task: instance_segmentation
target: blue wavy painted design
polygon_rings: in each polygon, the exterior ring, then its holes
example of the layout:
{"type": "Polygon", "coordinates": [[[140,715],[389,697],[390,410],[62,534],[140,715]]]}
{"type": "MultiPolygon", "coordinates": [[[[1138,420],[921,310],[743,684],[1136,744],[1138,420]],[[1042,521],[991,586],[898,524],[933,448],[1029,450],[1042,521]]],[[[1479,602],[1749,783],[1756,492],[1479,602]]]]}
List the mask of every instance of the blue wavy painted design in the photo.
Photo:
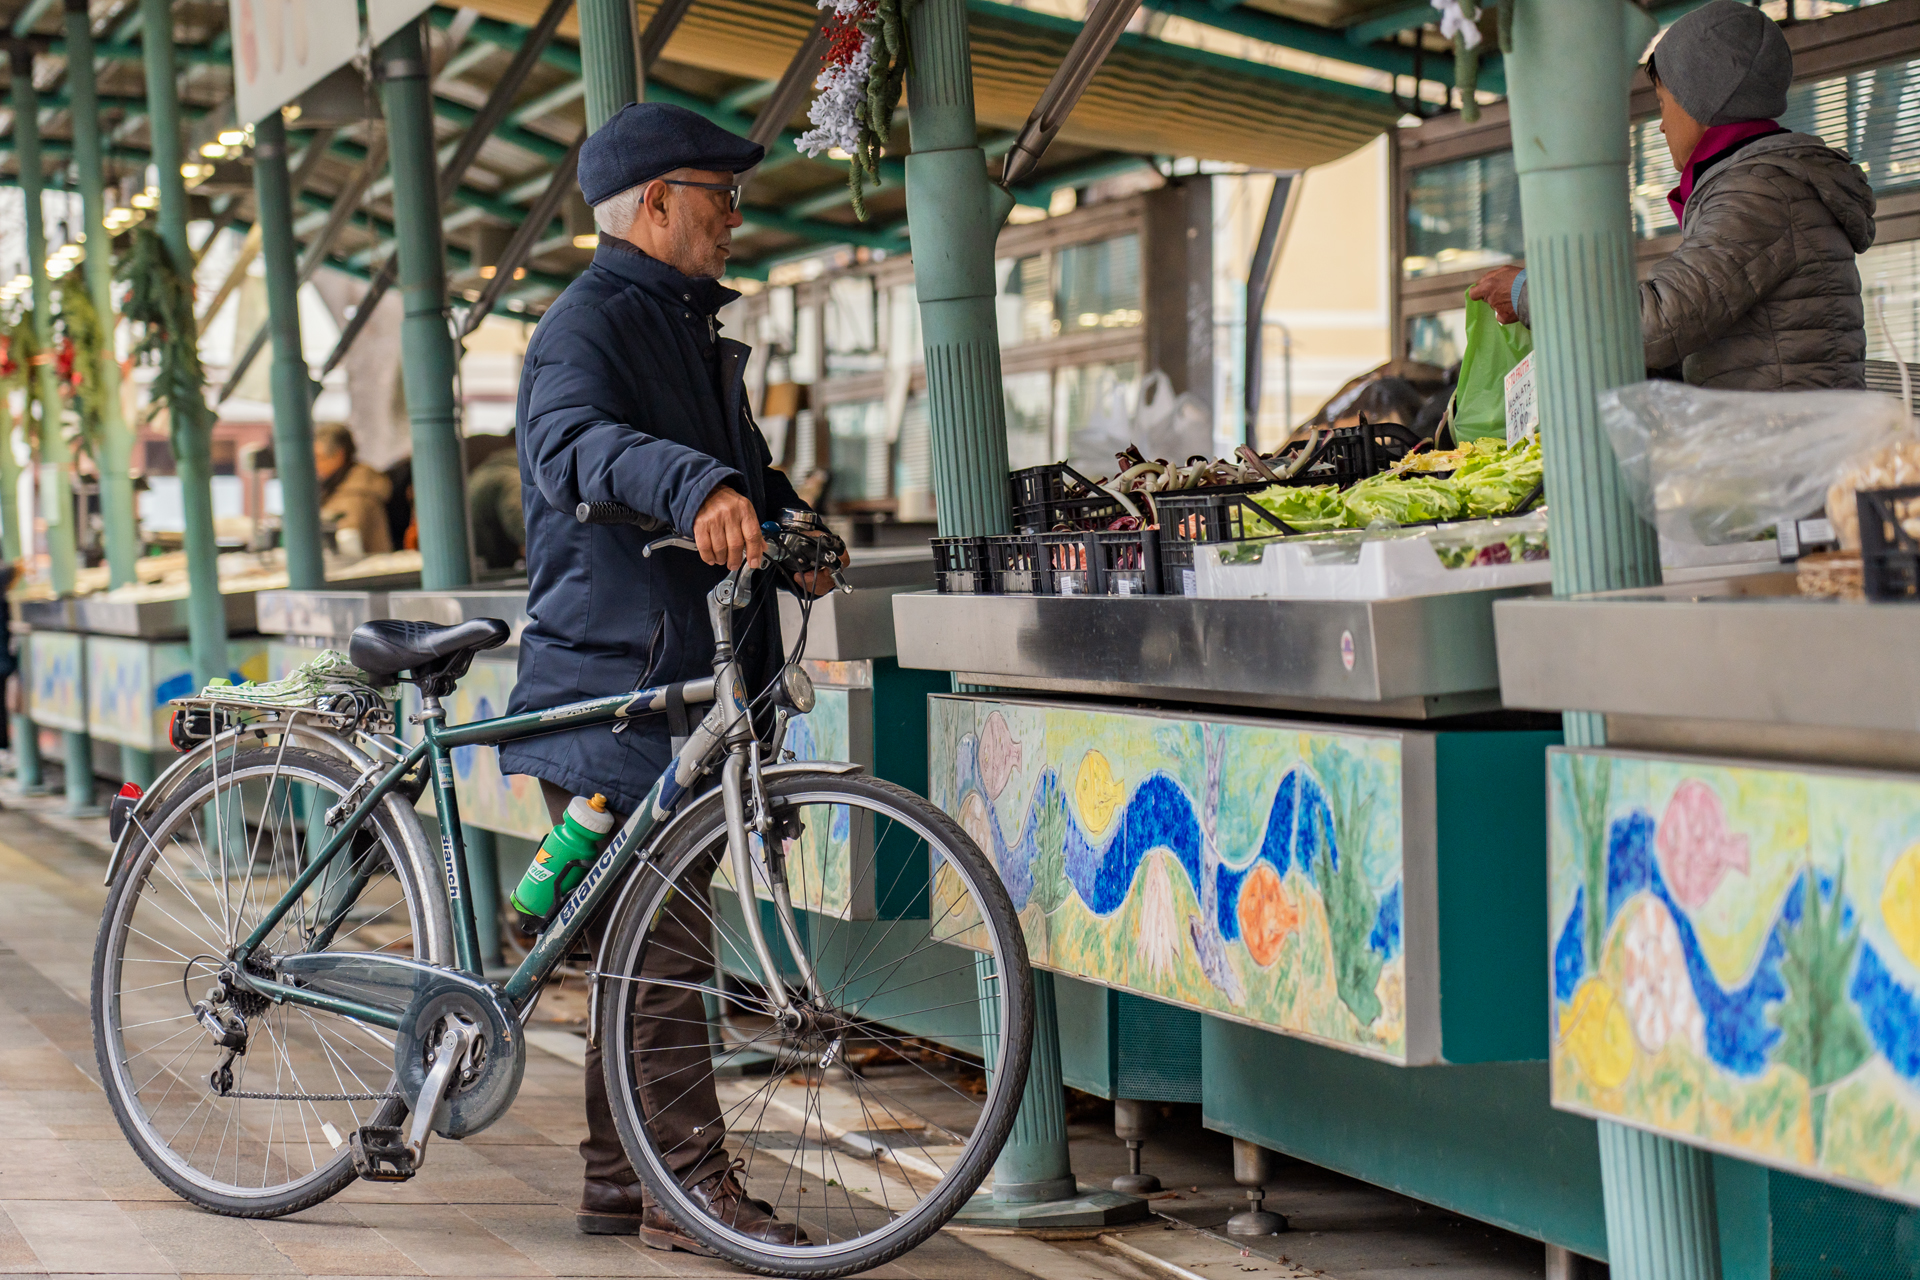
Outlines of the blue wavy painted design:
{"type": "MultiPolygon", "coordinates": [[[[1711,970],[1691,918],[1673,898],[1663,878],[1654,850],[1655,821],[1648,812],[1637,810],[1614,821],[1608,830],[1607,919],[1609,929],[1625,903],[1637,893],[1651,893],[1675,923],[1692,989],[1703,1016],[1705,1047],[1710,1060],[1738,1076],[1753,1077],[1763,1073],[1782,1034],[1770,1017],[1771,1009],[1787,997],[1789,988],[1779,969],[1787,954],[1786,935],[1799,925],[1805,910],[1809,876],[1797,876],[1782,896],[1776,915],[1746,982],[1731,988],[1722,986],[1711,970]]],[[[1920,1080],[1920,996],[1893,976],[1871,943],[1862,941],[1846,994],[1859,1010],[1873,1044],[1898,1074],[1909,1080],[1920,1080]]],[[[1586,902],[1581,888],[1554,951],[1555,993],[1560,1001],[1570,1000],[1585,970],[1581,928],[1586,902]]],[[[1838,888],[1830,875],[1812,878],[1823,900],[1831,901],[1838,888]]],[[[1850,926],[1855,916],[1851,902],[1842,903],[1842,923],[1850,926]]]]}
{"type": "Polygon", "coordinates": [[[1556,999],[1562,1002],[1571,1001],[1585,972],[1584,936],[1585,889],[1584,885],[1576,888],[1575,898],[1553,952],[1554,987],[1556,999]]]}
{"type": "Polygon", "coordinates": [[[1375,924],[1368,940],[1369,947],[1388,961],[1402,952],[1402,886],[1397,883],[1382,896],[1375,924]]]}
{"type": "MultiPolygon", "coordinates": [[[[1109,917],[1124,907],[1143,859],[1158,849],[1173,853],[1198,900],[1204,901],[1203,835],[1193,800],[1175,778],[1155,772],[1133,789],[1105,844],[1097,843],[1081,826],[1055,769],[1041,771],[1017,834],[1008,834],[994,805],[985,805],[993,847],[988,850],[1018,910],[1026,907],[1034,890],[1033,869],[1038,856],[1036,838],[1041,818],[1057,795],[1065,813],[1064,870],[1076,896],[1097,916],[1109,917]]],[[[1223,941],[1239,938],[1238,903],[1242,885],[1257,865],[1264,861],[1281,877],[1294,867],[1314,881],[1314,859],[1324,847],[1334,869],[1341,865],[1331,812],[1322,787],[1304,767],[1296,766],[1279,779],[1256,852],[1240,866],[1222,862],[1215,868],[1216,924],[1223,941]]],[[[1389,961],[1402,951],[1402,894],[1398,882],[1384,890],[1368,944],[1389,961]]],[[[977,768],[977,740],[968,734],[955,754],[956,798],[962,802],[971,791],[986,799],[977,768]]]]}

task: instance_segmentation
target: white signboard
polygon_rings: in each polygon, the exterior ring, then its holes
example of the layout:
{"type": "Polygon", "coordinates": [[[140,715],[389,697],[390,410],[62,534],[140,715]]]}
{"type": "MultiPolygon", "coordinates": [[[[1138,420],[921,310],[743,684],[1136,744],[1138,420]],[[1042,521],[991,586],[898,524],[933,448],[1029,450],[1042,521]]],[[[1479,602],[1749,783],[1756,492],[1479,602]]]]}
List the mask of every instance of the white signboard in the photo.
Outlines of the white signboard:
{"type": "Polygon", "coordinates": [[[1531,352],[1505,376],[1506,441],[1511,444],[1538,430],[1540,422],[1535,386],[1531,352]]]}
{"type": "Polygon", "coordinates": [[[360,28],[356,0],[229,0],[237,119],[250,124],[264,118],[352,59],[359,44],[360,28]]]}
{"type": "Polygon", "coordinates": [[[366,0],[369,41],[376,48],[389,37],[432,7],[433,0],[366,0]]]}

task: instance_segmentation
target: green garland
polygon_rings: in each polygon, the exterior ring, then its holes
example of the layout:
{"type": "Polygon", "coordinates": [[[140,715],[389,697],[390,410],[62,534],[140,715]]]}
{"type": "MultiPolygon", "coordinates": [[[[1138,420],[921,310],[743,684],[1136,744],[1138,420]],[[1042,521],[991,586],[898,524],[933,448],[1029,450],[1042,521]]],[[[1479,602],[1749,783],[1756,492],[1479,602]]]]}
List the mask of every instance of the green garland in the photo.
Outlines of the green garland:
{"type": "Polygon", "coordinates": [[[869,220],[864,195],[866,186],[883,186],[880,170],[881,155],[891,135],[894,107],[899,101],[909,60],[905,15],[913,0],[877,0],[873,17],[858,23],[860,30],[871,38],[872,56],[868,71],[865,98],[855,106],[854,115],[859,127],[858,140],[849,160],[849,183],[852,208],[860,222],[869,220]]]}
{"type": "Polygon", "coordinates": [[[122,313],[129,323],[140,327],[141,339],[134,355],[155,365],[158,371],[151,387],[148,420],[164,405],[169,413],[171,439],[177,458],[185,453],[183,431],[209,431],[216,417],[203,400],[204,375],[200,361],[191,275],[179,269],[160,234],[148,225],[133,228],[129,248],[118,265],[117,276],[132,287],[122,313]]]}
{"type": "Polygon", "coordinates": [[[57,293],[59,304],[58,324],[63,335],[73,345],[72,397],[78,410],[83,446],[96,460],[107,408],[106,399],[107,390],[101,375],[106,339],[88,289],[79,273],[71,271],[59,281],[57,293]]]}

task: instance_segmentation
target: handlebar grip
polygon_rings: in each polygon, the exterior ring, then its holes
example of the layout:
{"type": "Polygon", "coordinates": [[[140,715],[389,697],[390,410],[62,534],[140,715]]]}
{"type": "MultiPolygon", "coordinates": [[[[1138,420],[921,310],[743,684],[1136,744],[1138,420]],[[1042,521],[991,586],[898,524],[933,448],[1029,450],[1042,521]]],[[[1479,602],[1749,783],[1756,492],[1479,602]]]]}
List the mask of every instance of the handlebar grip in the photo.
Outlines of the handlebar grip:
{"type": "Polygon", "coordinates": [[[665,527],[661,521],[622,503],[610,501],[578,503],[575,512],[578,523],[593,525],[631,525],[646,530],[655,530],[665,527]]]}

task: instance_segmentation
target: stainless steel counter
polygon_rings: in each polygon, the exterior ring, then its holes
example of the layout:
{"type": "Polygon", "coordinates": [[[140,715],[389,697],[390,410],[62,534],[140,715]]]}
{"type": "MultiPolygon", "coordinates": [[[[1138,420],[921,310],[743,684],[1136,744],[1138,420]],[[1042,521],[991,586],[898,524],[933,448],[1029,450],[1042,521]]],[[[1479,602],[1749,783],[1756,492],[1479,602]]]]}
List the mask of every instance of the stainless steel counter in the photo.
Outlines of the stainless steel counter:
{"type": "Polygon", "coordinates": [[[260,592],[257,603],[257,627],[262,633],[314,637],[344,641],[361,623],[389,617],[389,591],[314,590],[286,590],[260,592]]]}
{"type": "Polygon", "coordinates": [[[1008,687],[1416,719],[1490,709],[1498,705],[1492,607],[1496,598],[1523,594],[1526,588],[1376,601],[1294,601],[1203,599],[1178,596],[1126,597],[979,596],[902,593],[893,602],[901,665],[955,671],[971,682],[1008,687]]]}
{"type": "Polygon", "coordinates": [[[1799,598],[1787,573],[1572,598],[1501,601],[1494,609],[1503,700],[1512,707],[1596,711],[1613,715],[1913,734],[1920,731],[1920,608],[1894,604],[1855,604],[1799,598]]]}
{"type": "MultiPolygon", "coordinates": [[[[104,596],[87,596],[64,600],[28,601],[19,606],[20,619],[34,629],[65,630],[148,639],[173,639],[188,636],[188,601],[184,598],[150,601],[113,600],[104,596]]],[[[256,592],[223,593],[227,629],[230,635],[248,634],[256,630],[256,592]]]]}

